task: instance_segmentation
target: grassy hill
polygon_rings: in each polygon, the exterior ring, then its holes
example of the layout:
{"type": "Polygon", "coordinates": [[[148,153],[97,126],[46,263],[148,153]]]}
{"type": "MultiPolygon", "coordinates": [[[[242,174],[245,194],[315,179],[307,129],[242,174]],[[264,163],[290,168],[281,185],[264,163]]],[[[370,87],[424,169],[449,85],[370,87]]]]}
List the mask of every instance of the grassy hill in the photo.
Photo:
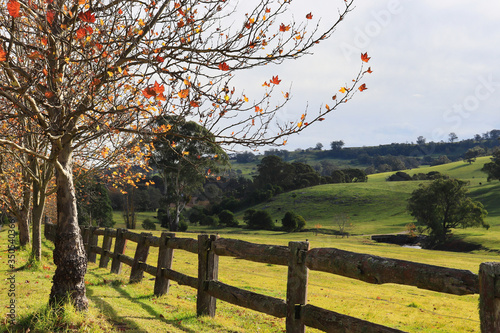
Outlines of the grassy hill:
{"type": "MultiPolygon", "coordinates": [[[[281,194],[266,202],[251,208],[267,210],[278,223],[287,211],[294,211],[303,216],[308,222],[308,228],[313,228],[318,224],[327,229],[338,229],[336,218],[342,214],[348,214],[352,227],[349,231],[354,234],[371,234],[396,233],[405,231],[405,226],[414,220],[406,211],[407,200],[411,194],[423,181],[387,182],[386,178],[395,172],[370,175],[367,183],[334,184],[322,185],[294,191],[281,194]]],[[[491,226],[490,230],[476,228],[455,230],[455,233],[465,237],[467,241],[483,243],[488,248],[500,250],[500,182],[487,182],[485,173],[479,171],[485,163],[490,161],[489,157],[482,157],[472,164],[457,162],[431,167],[427,166],[405,171],[409,174],[422,173],[437,171],[455,178],[459,178],[470,182],[469,188],[471,197],[482,202],[485,206],[489,213],[486,220],[491,226]]],[[[237,217],[242,218],[243,212],[237,217]]]]}

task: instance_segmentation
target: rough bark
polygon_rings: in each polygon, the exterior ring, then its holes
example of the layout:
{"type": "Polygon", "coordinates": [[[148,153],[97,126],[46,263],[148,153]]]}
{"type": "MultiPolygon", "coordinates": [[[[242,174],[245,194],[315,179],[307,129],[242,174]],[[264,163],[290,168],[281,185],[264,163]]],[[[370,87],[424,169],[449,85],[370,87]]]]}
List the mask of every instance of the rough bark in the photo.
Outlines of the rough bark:
{"type": "Polygon", "coordinates": [[[78,222],[77,215],[76,196],[73,182],[72,167],[71,144],[69,141],[58,154],[58,159],[59,165],[56,171],[57,199],[57,205],[58,221],[56,229],[55,246],[53,253],[54,262],[57,266],[53,279],[53,283],[49,301],[50,305],[58,305],[69,298],[77,310],[86,310],[88,307],[88,302],[84,280],[87,267],[87,261],[86,254],[78,222]]]}

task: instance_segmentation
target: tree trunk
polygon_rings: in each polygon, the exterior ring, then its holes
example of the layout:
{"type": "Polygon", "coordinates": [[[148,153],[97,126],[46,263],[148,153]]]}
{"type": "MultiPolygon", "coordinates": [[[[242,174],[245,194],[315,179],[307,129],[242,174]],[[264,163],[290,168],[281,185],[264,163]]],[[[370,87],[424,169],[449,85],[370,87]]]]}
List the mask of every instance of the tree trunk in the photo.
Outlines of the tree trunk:
{"type": "Polygon", "coordinates": [[[41,261],[41,228],[42,220],[44,212],[46,200],[46,194],[45,192],[46,188],[42,187],[35,181],[33,185],[33,197],[32,220],[32,243],[31,258],[37,261],[41,261]]]}
{"type": "MultiPolygon", "coordinates": [[[[63,145],[57,156],[59,165],[56,169],[57,201],[57,222],[55,242],[55,248],[53,252],[53,256],[54,262],[57,266],[53,279],[53,283],[49,301],[51,305],[59,305],[69,299],[73,304],[77,310],[86,310],[88,307],[88,300],[86,297],[86,291],[84,279],[87,267],[87,260],[83,242],[78,223],[76,197],[73,181],[72,164],[72,156],[71,141],[67,140],[63,145]]],[[[54,149],[59,149],[56,144],[54,149]]]]}
{"type": "Polygon", "coordinates": [[[21,247],[28,245],[30,241],[29,222],[30,213],[31,193],[31,188],[27,185],[23,192],[23,200],[19,218],[17,222],[18,222],[19,240],[21,247]]]}

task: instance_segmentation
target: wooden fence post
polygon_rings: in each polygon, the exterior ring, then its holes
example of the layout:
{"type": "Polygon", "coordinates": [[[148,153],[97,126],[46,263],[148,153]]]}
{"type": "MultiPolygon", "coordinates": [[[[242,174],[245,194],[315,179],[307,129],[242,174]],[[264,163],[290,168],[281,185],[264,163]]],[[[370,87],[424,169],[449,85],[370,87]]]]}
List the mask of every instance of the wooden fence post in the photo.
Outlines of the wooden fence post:
{"type": "Polygon", "coordinates": [[[479,279],[480,299],[479,303],[480,321],[481,333],[496,333],[500,332],[500,263],[496,262],[488,262],[480,264],[479,275],[479,279]]]}
{"type": "MultiPolygon", "coordinates": [[[[82,226],[80,229],[81,231],[83,243],[86,250],[88,253],[89,230],[89,227],[87,226],[82,226]]],[[[88,259],[88,254],[87,252],[87,257],[88,259]]]]}
{"type": "Polygon", "coordinates": [[[98,242],[98,236],[93,233],[99,228],[91,226],[93,227],[89,227],[88,236],[87,254],[88,262],[96,263],[96,253],[92,248],[93,246],[97,246],[98,242]]]}
{"type": "Polygon", "coordinates": [[[170,284],[170,280],[164,276],[165,269],[171,269],[172,265],[173,256],[174,250],[167,247],[167,243],[169,239],[175,237],[175,233],[171,233],[163,232],[160,238],[159,251],[158,255],[157,270],[154,288],[154,295],[159,296],[163,295],[168,293],[169,286],[170,284]]]}
{"type": "Polygon", "coordinates": [[[206,291],[208,288],[208,281],[214,280],[215,282],[218,278],[218,266],[219,260],[218,255],[216,255],[212,248],[212,242],[218,239],[220,236],[211,235],[210,237],[207,235],[198,235],[198,280],[197,303],[197,316],[206,315],[211,317],[215,317],[216,307],[216,298],[209,295],[206,291]]]}
{"type": "Polygon", "coordinates": [[[101,255],[99,266],[101,268],[107,268],[108,262],[109,262],[111,245],[112,244],[112,240],[111,233],[112,235],[112,230],[108,228],[106,228],[104,234],[102,247],[103,251],[101,255]]]}
{"type": "Polygon", "coordinates": [[[286,333],[301,333],[305,332],[305,326],[300,317],[301,306],[307,304],[308,269],[305,264],[307,251],[309,250],[309,242],[289,242],[290,255],[288,265],[288,275],[286,300],[287,306],[286,329],[286,333]]]}
{"type": "Polygon", "coordinates": [[[141,263],[146,263],[147,258],[149,253],[149,246],[150,248],[149,237],[153,234],[149,233],[141,233],[141,238],[137,246],[136,251],[134,257],[134,261],[132,266],[131,271],[129,282],[132,283],[140,282],[142,280],[144,273],[144,269],[141,263]]]}
{"type": "Polygon", "coordinates": [[[121,228],[120,228],[116,230],[116,236],[114,249],[113,254],[113,258],[111,266],[111,273],[118,274],[120,274],[121,270],[122,264],[120,260],[120,256],[123,255],[126,243],[126,239],[124,237],[125,229],[121,228]]]}

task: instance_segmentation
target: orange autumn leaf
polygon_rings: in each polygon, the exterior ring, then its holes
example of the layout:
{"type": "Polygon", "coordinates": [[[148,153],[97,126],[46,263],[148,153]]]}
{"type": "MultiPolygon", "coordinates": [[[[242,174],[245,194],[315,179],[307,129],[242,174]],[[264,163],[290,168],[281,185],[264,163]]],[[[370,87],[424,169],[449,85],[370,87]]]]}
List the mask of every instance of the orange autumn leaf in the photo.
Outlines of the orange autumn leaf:
{"type": "Polygon", "coordinates": [[[190,101],[190,105],[193,107],[199,107],[199,103],[195,101],[190,101]]]}
{"type": "Polygon", "coordinates": [[[77,39],[81,39],[85,37],[87,33],[87,30],[84,28],[83,27],[79,28],[76,32],[76,35],[77,39]]]}
{"type": "Polygon", "coordinates": [[[184,89],[178,92],[178,96],[183,99],[188,97],[189,93],[189,89],[184,89]]]}
{"type": "Polygon", "coordinates": [[[363,53],[365,54],[361,54],[361,59],[363,62],[367,62],[372,58],[368,57],[367,53],[363,53]]]}
{"type": "Polygon", "coordinates": [[[54,96],[54,93],[50,92],[52,91],[48,91],[44,93],[45,97],[50,98],[54,96]]]}
{"type": "Polygon", "coordinates": [[[7,4],[7,8],[10,16],[16,18],[20,16],[20,4],[18,1],[14,0],[10,0],[7,4]]]}
{"type": "Polygon", "coordinates": [[[312,13],[310,13],[306,15],[306,19],[312,19],[313,16],[312,13]]]}
{"type": "Polygon", "coordinates": [[[348,92],[346,91],[348,90],[344,87],[342,87],[339,91],[339,92],[344,93],[348,92]]]}
{"type": "Polygon", "coordinates": [[[53,22],[55,17],[55,12],[51,10],[47,11],[46,17],[47,21],[51,26],[53,22]]]}
{"type": "Polygon", "coordinates": [[[0,62],[3,62],[7,60],[7,54],[3,49],[1,45],[0,46],[0,62]]]}
{"type": "Polygon", "coordinates": [[[262,86],[265,86],[270,87],[270,85],[271,84],[267,83],[267,81],[263,83],[262,86]]]}
{"type": "Polygon", "coordinates": [[[365,71],[368,73],[372,73],[373,71],[372,72],[371,67],[370,67],[365,71]]]}
{"type": "Polygon", "coordinates": [[[119,9],[118,12],[119,15],[122,15],[123,13],[122,9],[119,9]]]}
{"type": "Polygon", "coordinates": [[[266,8],[265,11],[266,13],[270,13],[271,11],[271,9],[270,8],[266,8]]]}
{"type": "Polygon", "coordinates": [[[224,63],[220,63],[218,66],[219,69],[223,71],[228,71],[229,69],[229,67],[226,62],[222,62],[224,63]]]}
{"type": "Polygon", "coordinates": [[[325,118],[321,117],[323,118],[320,118],[317,120],[321,121],[325,120],[325,118]]]}
{"type": "Polygon", "coordinates": [[[369,88],[366,88],[366,84],[362,84],[358,89],[362,92],[363,91],[369,88]]]}
{"type": "Polygon", "coordinates": [[[332,100],[336,100],[337,96],[335,94],[333,97],[332,95],[332,100]]]}
{"type": "Polygon", "coordinates": [[[164,98],[162,95],[163,95],[164,90],[164,86],[162,85],[160,86],[155,80],[155,83],[153,87],[148,87],[146,88],[142,91],[144,96],[147,98],[155,97],[160,96],[164,98]]]}
{"type": "Polygon", "coordinates": [[[329,111],[330,111],[330,107],[327,103],[325,106],[325,108],[329,111]]]}
{"type": "Polygon", "coordinates": [[[78,18],[84,22],[90,23],[94,23],[96,19],[94,14],[89,10],[90,11],[83,12],[78,15],[78,18]]]}
{"type": "Polygon", "coordinates": [[[277,85],[282,81],[278,79],[278,76],[273,76],[271,80],[270,79],[270,83],[272,83],[276,85],[277,85]]]}
{"type": "Polygon", "coordinates": [[[285,26],[282,22],[282,24],[280,26],[279,30],[283,32],[289,31],[290,30],[290,26],[288,25],[285,26]]]}

